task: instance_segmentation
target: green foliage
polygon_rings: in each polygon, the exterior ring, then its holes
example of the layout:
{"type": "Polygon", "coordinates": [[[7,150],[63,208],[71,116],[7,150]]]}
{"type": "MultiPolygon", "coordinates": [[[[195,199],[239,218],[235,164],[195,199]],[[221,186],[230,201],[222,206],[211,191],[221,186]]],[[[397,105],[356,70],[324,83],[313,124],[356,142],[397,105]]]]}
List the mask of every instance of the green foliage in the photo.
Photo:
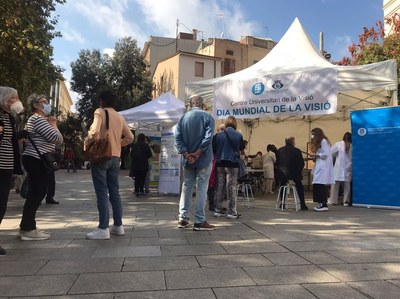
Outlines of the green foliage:
{"type": "Polygon", "coordinates": [[[114,53],[112,57],[106,54],[102,55],[99,50],[81,50],[78,59],[71,63],[72,72],[71,85],[72,90],[80,94],[80,98],[76,106],[80,116],[84,121],[86,125],[90,125],[93,119],[93,112],[98,106],[96,94],[99,88],[106,86],[113,88],[120,98],[117,108],[117,110],[123,110],[143,104],[151,99],[152,85],[151,79],[145,63],[135,40],[129,37],[120,40],[115,44],[114,53]]]}
{"type": "Polygon", "coordinates": [[[400,78],[400,15],[396,13],[391,18],[384,20],[391,28],[391,29],[388,35],[385,33],[383,21],[378,21],[375,27],[368,28],[364,26],[363,31],[359,36],[359,40],[357,44],[354,43],[348,47],[351,56],[350,58],[346,57],[337,63],[340,65],[360,65],[383,61],[390,59],[395,59],[397,62],[397,72],[399,80],[400,78]]]}
{"type": "Polygon", "coordinates": [[[0,81],[2,85],[7,85],[16,88],[22,101],[25,101],[28,95],[33,92],[48,94],[50,84],[58,78],[62,78],[61,72],[61,68],[53,65],[52,61],[53,51],[51,44],[53,38],[60,36],[60,33],[56,31],[54,26],[57,24],[57,16],[53,17],[51,15],[55,10],[56,3],[63,4],[66,0],[6,0],[0,2],[0,81]]]}
{"type": "Polygon", "coordinates": [[[73,114],[68,114],[66,118],[61,121],[58,125],[58,127],[63,136],[65,148],[67,147],[71,147],[75,154],[77,160],[82,162],[83,158],[83,137],[82,133],[83,129],[81,120],[77,116],[73,114]]]}

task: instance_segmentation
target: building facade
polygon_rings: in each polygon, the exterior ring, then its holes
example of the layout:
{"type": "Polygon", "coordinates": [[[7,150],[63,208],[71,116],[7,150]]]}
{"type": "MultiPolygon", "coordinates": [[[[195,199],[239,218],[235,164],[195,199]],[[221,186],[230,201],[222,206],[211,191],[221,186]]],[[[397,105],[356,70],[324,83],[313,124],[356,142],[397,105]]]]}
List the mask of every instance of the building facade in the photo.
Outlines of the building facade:
{"type": "Polygon", "coordinates": [[[54,108],[58,110],[60,119],[65,119],[71,111],[71,107],[73,104],[73,102],[66,84],[66,81],[56,80],[55,84],[51,86],[50,93],[50,102],[54,108]]]}
{"type": "Polygon", "coordinates": [[[174,96],[183,101],[185,100],[185,86],[187,82],[190,82],[215,78],[221,76],[221,58],[193,53],[180,51],[179,52],[158,62],[158,63],[154,71],[153,80],[154,87],[153,98],[156,98],[168,91],[175,95],[174,96]]]}
{"type": "MultiPolygon", "coordinates": [[[[383,0],[383,5],[384,19],[390,18],[394,16],[396,13],[399,14],[400,14],[400,0],[383,0]]],[[[390,34],[391,29],[389,25],[385,23],[384,26],[386,35],[390,34]]]]}

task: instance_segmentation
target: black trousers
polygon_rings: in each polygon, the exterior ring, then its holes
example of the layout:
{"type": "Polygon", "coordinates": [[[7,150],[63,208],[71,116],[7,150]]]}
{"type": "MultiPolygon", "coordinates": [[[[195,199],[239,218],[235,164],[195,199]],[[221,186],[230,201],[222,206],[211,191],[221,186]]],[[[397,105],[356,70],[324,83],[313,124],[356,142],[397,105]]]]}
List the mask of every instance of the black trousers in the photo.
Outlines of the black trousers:
{"type": "Polygon", "coordinates": [[[49,181],[48,179],[48,181],[46,197],[46,201],[50,201],[54,200],[55,190],[55,184],[56,186],[55,177],[55,173],[54,171],[48,174],[49,181]]]}
{"type": "Polygon", "coordinates": [[[328,193],[327,186],[323,184],[313,184],[313,202],[316,202],[321,203],[325,205],[327,204],[327,195],[328,193]]]}
{"type": "Polygon", "coordinates": [[[20,229],[26,231],[32,230],[36,229],[36,223],[35,219],[36,215],[36,212],[39,207],[42,200],[45,197],[49,180],[49,175],[44,168],[41,160],[30,156],[24,155],[22,159],[23,165],[27,172],[29,183],[29,190],[27,198],[24,205],[22,219],[20,225],[20,229]]]}
{"type": "MultiPolygon", "coordinates": [[[[304,191],[304,187],[301,180],[293,180],[293,181],[295,184],[296,188],[299,198],[301,205],[301,207],[305,207],[306,206],[305,199],[304,191]]],[[[288,180],[281,180],[280,182],[280,186],[285,186],[288,182],[288,180]]]]}
{"type": "Polygon", "coordinates": [[[11,184],[13,172],[13,170],[1,169],[0,170],[0,225],[4,217],[6,211],[8,200],[11,184]]]}
{"type": "Polygon", "coordinates": [[[134,171],[135,179],[135,192],[136,194],[141,193],[145,193],[144,187],[145,183],[146,175],[147,171],[134,171]]]}

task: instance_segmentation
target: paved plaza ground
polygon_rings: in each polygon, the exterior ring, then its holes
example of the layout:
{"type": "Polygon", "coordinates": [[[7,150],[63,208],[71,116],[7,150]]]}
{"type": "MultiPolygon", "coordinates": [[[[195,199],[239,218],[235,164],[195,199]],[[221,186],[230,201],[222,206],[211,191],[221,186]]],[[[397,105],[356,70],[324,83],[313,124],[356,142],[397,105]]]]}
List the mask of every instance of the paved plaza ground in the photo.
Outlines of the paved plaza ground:
{"type": "MultiPolygon", "coordinates": [[[[132,182],[125,171],[121,173],[121,193],[124,209],[125,237],[111,236],[111,240],[97,241],[85,239],[85,234],[96,228],[98,216],[93,188],[89,171],[82,170],[72,174],[60,169],[56,174],[57,182],[56,200],[60,200],[60,205],[42,205],[37,214],[38,228],[51,234],[51,239],[44,241],[21,241],[17,236],[24,200],[12,190],[6,216],[0,228],[0,245],[7,250],[7,255],[0,258],[0,297],[93,298],[230,298],[375,298],[400,299],[400,211],[334,206],[327,212],[306,211],[297,213],[292,207],[284,212],[275,209],[275,195],[257,194],[254,203],[248,208],[243,200],[239,200],[238,205],[242,217],[236,220],[215,217],[207,210],[208,221],[218,227],[215,231],[198,231],[177,228],[178,197],[153,195],[147,198],[137,198],[132,195],[132,182]]],[[[312,207],[311,194],[307,194],[307,204],[312,207]]]]}

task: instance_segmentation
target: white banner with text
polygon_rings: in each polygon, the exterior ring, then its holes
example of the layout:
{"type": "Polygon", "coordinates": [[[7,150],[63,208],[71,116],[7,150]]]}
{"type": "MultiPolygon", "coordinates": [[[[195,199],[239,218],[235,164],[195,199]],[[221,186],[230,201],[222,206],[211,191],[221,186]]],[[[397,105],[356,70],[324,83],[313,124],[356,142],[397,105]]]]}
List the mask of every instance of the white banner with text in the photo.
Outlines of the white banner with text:
{"type": "Polygon", "coordinates": [[[338,91],[337,82],[337,71],[333,69],[324,69],[319,70],[279,75],[273,75],[262,78],[251,79],[247,80],[229,80],[217,82],[214,86],[213,114],[215,118],[223,119],[233,115],[237,118],[262,118],[276,116],[311,115],[331,114],[336,112],[337,108],[337,95],[338,91]]]}

